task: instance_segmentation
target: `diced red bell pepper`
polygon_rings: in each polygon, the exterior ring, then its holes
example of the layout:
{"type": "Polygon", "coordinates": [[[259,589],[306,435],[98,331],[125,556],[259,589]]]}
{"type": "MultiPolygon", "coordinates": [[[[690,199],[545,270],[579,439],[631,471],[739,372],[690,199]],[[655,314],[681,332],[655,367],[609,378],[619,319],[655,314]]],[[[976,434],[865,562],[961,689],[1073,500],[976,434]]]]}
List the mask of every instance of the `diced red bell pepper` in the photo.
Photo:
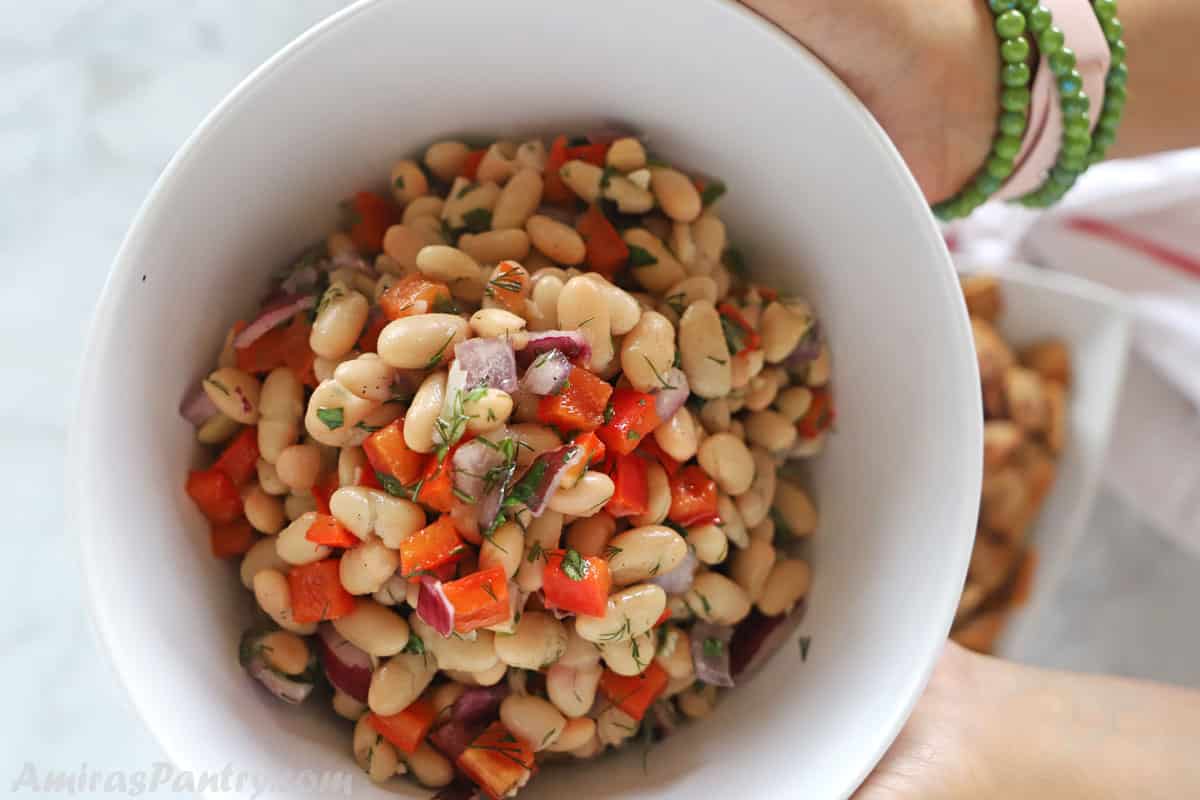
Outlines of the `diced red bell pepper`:
{"type": "Polygon", "coordinates": [[[613,390],[612,386],[582,367],[572,367],[568,380],[559,393],[541,398],[538,409],[538,419],[545,424],[552,425],[565,432],[578,431],[592,431],[604,424],[604,413],[613,390]]]}
{"type": "Polygon", "coordinates": [[[535,764],[531,745],[508,731],[501,722],[495,721],[467,747],[456,759],[457,766],[493,800],[501,800],[511,795],[529,779],[535,764]]]}
{"type": "Polygon", "coordinates": [[[574,160],[580,160],[598,167],[604,167],[607,153],[611,145],[611,142],[592,142],[590,143],[569,147],[567,151],[567,161],[574,160]]]}
{"type": "Polygon", "coordinates": [[[812,400],[806,413],[797,423],[797,429],[800,435],[805,438],[812,438],[831,428],[836,418],[836,412],[832,404],[831,394],[827,388],[812,389],[812,400]]]}
{"type": "Polygon", "coordinates": [[[442,515],[434,522],[411,535],[400,543],[400,549],[402,574],[406,577],[412,577],[442,565],[456,561],[467,555],[468,548],[456,530],[452,520],[448,515],[442,515]]]}
{"type": "Polygon", "coordinates": [[[477,175],[479,166],[487,152],[489,148],[482,148],[470,151],[464,161],[461,175],[471,181],[477,180],[477,175]]]}
{"type": "Polygon", "coordinates": [[[314,354],[309,345],[311,324],[306,313],[298,313],[286,327],[279,327],[267,332],[247,348],[235,348],[237,367],[246,372],[261,374],[282,366],[292,369],[300,380],[307,385],[315,386],[317,382],[313,373],[314,354]]]}
{"type": "Polygon", "coordinates": [[[416,501],[439,512],[448,513],[452,509],[455,498],[453,487],[453,473],[452,460],[453,450],[440,463],[436,457],[430,458],[420,480],[420,488],[416,497],[416,501]]]}
{"type": "Polygon", "coordinates": [[[607,668],[601,676],[599,688],[613,705],[636,720],[641,720],[652,704],[665,689],[669,681],[669,676],[661,666],[652,661],[645,671],[635,676],[622,676],[607,668]]]}
{"type": "Polygon", "coordinates": [[[529,281],[529,274],[517,261],[502,261],[497,267],[495,275],[489,282],[486,289],[486,294],[507,310],[520,316],[525,314],[525,289],[529,281]]]}
{"type": "Polygon", "coordinates": [[[347,529],[332,516],[327,513],[319,513],[305,535],[306,540],[325,546],[341,548],[350,548],[362,542],[356,535],[347,529]]]}
{"type": "Polygon", "coordinates": [[[559,173],[560,168],[570,159],[567,144],[567,137],[561,134],[553,140],[549,149],[545,166],[543,171],[544,179],[543,196],[546,201],[553,203],[564,203],[570,201],[574,195],[563,181],[559,173]]]}
{"type": "Polygon", "coordinates": [[[256,472],[256,466],[259,455],[256,427],[248,427],[241,430],[226,447],[214,464],[214,468],[224,472],[238,486],[245,484],[256,472]]]}
{"type": "Polygon", "coordinates": [[[451,307],[453,300],[448,286],[441,282],[429,280],[416,273],[404,278],[386,290],[379,299],[379,305],[384,315],[389,321],[451,307]]]}
{"type": "Polygon", "coordinates": [[[363,467],[358,468],[358,474],[354,485],[383,490],[383,487],[373,469],[368,465],[363,467]]]}
{"type": "Polygon", "coordinates": [[[647,479],[647,462],[634,452],[617,456],[610,461],[612,465],[609,474],[615,486],[614,493],[604,510],[614,517],[632,516],[646,513],[649,509],[649,495],[647,479]]]}
{"type": "Polygon", "coordinates": [[[403,419],[394,421],[382,429],[371,434],[362,445],[364,453],[373,469],[396,480],[406,486],[414,484],[424,471],[429,457],[425,454],[410,449],[405,441],[403,433],[403,419]]]}
{"type": "Polygon", "coordinates": [[[370,315],[362,333],[359,338],[357,344],[358,349],[363,353],[376,352],[378,344],[378,338],[384,327],[392,321],[378,309],[373,309],[370,315]]]}
{"type": "Polygon", "coordinates": [[[629,260],[630,254],[628,246],[616,228],[596,205],[592,205],[576,224],[577,230],[586,243],[586,264],[594,271],[598,272],[611,279],[629,260]]]}
{"type": "Polygon", "coordinates": [[[337,619],[352,612],[355,607],[355,599],[343,586],[340,579],[340,558],[330,558],[321,561],[293,567],[288,574],[294,621],[301,623],[317,622],[337,619]]]}
{"type": "Polygon", "coordinates": [[[348,223],[348,233],[356,248],[364,254],[373,254],[381,251],[384,234],[394,221],[394,211],[388,200],[374,192],[360,191],[344,202],[343,207],[348,223]]]}
{"type": "Polygon", "coordinates": [[[316,483],[311,489],[316,510],[321,514],[330,514],[330,499],[333,493],[341,486],[337,474],[331,472],[316,483]]]}
{"type": "Polygon", "coordinates": [[[618,388],[613,392],[611,402],[612,410],[611,419],[596,431],[611,453],[620,455],[632,453],[660,423],[655,408],[655,402],[652,395],[627,388],[618,388]]]}
{"type": "Polygon", "coordinates": [[[214,557],[224,559],[245,554],[253,544],[256,538],[254,531],[250,524],[243,516],[231,522],[223,524],[214,524],[210,530],[210,545],[214,557]]]}
{"type": "Polygon", "coordinates": [[[368,722],[380,735],[402,751],[410,754],[415,752],[430,730],[438,714],[431,702],[419,698],[400,712],[386,716],[375,713],[369,713],[368,722]]]}
{"type": "Polygon", "coordinates": [[[656,628],[663,624],[671,619],[672,615],[670,607],[668,606],[652,626],[656,628]]]}
{"type": "Polygon", "coordinates": [[[684,468],[669,480],[671,495],[671,505],[668,514],[668,519],[685,527],[689,527],[711,523],[719,519],[717,485],[699,465],[691,465],[684,468]]]}
{"type": "Polygon", "coordinates": [[[608,562],[601,557],[595,556],[584,558],[577,551],[555,549],[546,552],[543,570],[543,591],[546,603],[560,610],[591,616],[604,616],[612,583],[608,562]],[[567,561],[567,569],[562,565],[567,561]]]}
{"type": "Polygon", "coordinates": [[[455,631],[462,634],[481,628],[502,623],[508,619],[511,612],[509,600],[507,576],[502,566],[497,565],[443,584],[442,589],[455,611],[455,631]]]}
{"type": "Polygon", "coordinates": [[[564,471],[559,485],[567,489],[574,485],[588,469],[591,465],[599,463],[605,458],[606,448],[602,441],[592,432],[588,432],[577,435],[570,445],[583,449],[585,455],[576,462],[567,467],[564,471]]]}
{"type": "Polygon", "coordinates": [[[190,471],[186,484],[186,491],[198,508],[212,523],[220,525],[231,523],[242,514],[242,502],[240,493],[234,481],[223,471],[215,467],[204,470],[190,471]]]}
{"type": "Polygon", "coordinates": [[[654,437],[645,437],[637,450],[658,461],[669,477],[675,475],[681,467],[681,463],[670,456],[663,450],[654,437]]]}
{"type": "MultiPolygon", "coordinates": [[[[733,355],[738,355],[755,350],[761,349],[762,345],[760,335],[749,323],[739,309],[729,303],[721,303],[718,307],[719,314],[723,318],[727,341],[732,338],[740,342],[741,346],[733,355]]],[[[734,349],[734,343],[730,343],[730,350],[734,349]]]]}

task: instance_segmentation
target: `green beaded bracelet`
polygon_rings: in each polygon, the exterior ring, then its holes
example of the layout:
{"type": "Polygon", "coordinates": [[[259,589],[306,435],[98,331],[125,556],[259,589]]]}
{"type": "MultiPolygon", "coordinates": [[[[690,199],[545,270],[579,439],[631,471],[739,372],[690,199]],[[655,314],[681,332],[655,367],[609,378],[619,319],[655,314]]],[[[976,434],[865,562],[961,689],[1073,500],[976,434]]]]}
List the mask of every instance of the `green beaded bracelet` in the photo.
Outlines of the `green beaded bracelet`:
{"type": "Polygon", "coordinates": [[[1092,148],[1088,156],[1088,166],[1104,159],[1108,149],[1115,143],[1117,131],[1120,125],[1127,97],[1128,68],[1126,64],[1126,46],[1122,38],[1123,27],[1117,16],[1117,0],[1093,0],[1093,7],[1109,45],[1111,57],[1110,67],[1106,77],[1106,89],[1098,124],[1093,136],[1092,148]]]}
{"type": "Polygon", "coordinates": [[[994,24],[1000,43],[1001,68],[999,85],[1002,111],[998,124],[998,131],[985,165],[965,188],[953,197],[934,206],[933,211],[943,222],[967,216],[999,190],[1014,169],[1014,159],[1019,151],[1028,122],[1031,93],[1032,70],[1028,62],[1032,48],[1026,36],[1026,15],[1018,8],[1019,0],[987,0],[995,19],[994,24]]]}

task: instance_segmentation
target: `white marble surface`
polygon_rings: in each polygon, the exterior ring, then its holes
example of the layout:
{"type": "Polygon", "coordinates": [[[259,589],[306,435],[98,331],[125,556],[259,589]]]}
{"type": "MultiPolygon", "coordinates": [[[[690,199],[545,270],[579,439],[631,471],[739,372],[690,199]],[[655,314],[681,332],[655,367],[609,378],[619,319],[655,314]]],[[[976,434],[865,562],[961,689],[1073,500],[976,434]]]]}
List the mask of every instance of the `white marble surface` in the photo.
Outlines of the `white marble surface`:
{"type": "MultiPolygon", "coordinates": [[[[5,313],[0,318],[0,414],[6,421],[0,432],[0,489],[9,512],[8,555],[0,569],[4,603],[0,681],[10,689],[0,721],[0,785],[6,792],[27,760],[46,768],[144,769],[163,756],[133,713],[94,643],[81,600],[73,532],[64,529],[61,498],[66,423],[76,402],[75,384],[81,341],[106,271],[129,221],[167,159],[203,115],[247,72],[312,23],[345,4],[337,0],[43,0],[7,7],[0,31],[0,229],[0,295],[5,313]]],[[[1075,563],[1047,613],[1036,660],[1047,665],[1155,678],[1200,686],[1200,643],[1195,635],[1195,609],[1200,608],[1200,565],[1165,542],[1108,492],[1101,496],[1075,563]]]]}

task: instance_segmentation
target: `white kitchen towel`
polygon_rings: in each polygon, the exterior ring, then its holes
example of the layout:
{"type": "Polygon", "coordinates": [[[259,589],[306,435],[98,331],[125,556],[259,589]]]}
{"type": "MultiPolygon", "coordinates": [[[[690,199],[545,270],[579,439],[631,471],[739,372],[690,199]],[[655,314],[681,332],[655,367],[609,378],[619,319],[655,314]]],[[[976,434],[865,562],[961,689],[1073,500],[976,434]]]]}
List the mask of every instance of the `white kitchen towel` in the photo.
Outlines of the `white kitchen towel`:
{"type": "Polygon", "coordinates": [[[1129,295],[1134,316],[1134,348],[1106,465],[1105,481],[1167,535],[1200,556],[1200,152],[1199,148],[1142,159],[1109,162],[1092,169],[1058,207],[1040,213],[999,203],[984,207],[971,218],[946,227],[947,240],[956,256],[969,263],[1002,266],[1005,261],[1019,260],[1067,272],[1110,286],[1129,295]]]}

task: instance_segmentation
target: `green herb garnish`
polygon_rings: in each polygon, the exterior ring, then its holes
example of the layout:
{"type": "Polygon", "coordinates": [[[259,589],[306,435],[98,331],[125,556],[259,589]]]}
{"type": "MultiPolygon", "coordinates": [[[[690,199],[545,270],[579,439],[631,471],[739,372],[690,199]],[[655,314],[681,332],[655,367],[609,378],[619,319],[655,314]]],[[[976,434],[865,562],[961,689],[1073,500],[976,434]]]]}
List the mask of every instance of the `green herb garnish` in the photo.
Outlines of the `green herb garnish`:
{"type": "Polygon", "coordinates": [[[463,219],[466,230],[472,233],[481,233],[487,231],[491,228],[492,220],[492,212],[485,208],[475,208],[463,214],[463,219]]]}
{"type": "Polygon", "coordinates": [[[588,573],[589,565],[583,558],[579,552],[573,549],[567,549],[561,561],[561,567],[564,574],[570,579],[574,581],[580,581],[584,579],[588,573]]]}
{"type": "Polygon", "coordinates": [[[724,644],[720,639],[714,638],[706,638],[703,642],[702,646],[704,655],[710,658],[717,658],[722,655],[724,648],[724,644]]]}
{"type": "Polygon", "coordinates": [[[411,633],[408,642],[402,652],[412,654],[423,655],[425,652],[425,647],[422,638],[415,633],[411,633]]]}
{"type": "Polygon", "coordinates": [[[640,246],[629,244],[628,248],[630,252],[630,264],[633,268],[656,264],[658,261],[650,252],[640,246]]]}
{"type": "Polygon", "coordinates": [[[715,180],[707,183],[704,189],[701,193],[701,199],[703,207],[707,207],[713,204],[725,194],[727,190],[726,184],[719,180],[715,180]]]}
{"type": "Polygon", "coordinates": [[[316,410],[316,417],[330,430],[334,430],[340,428],[344,425],[344,409],[340,407],[332,408],[321,407],[316,410]]]}

